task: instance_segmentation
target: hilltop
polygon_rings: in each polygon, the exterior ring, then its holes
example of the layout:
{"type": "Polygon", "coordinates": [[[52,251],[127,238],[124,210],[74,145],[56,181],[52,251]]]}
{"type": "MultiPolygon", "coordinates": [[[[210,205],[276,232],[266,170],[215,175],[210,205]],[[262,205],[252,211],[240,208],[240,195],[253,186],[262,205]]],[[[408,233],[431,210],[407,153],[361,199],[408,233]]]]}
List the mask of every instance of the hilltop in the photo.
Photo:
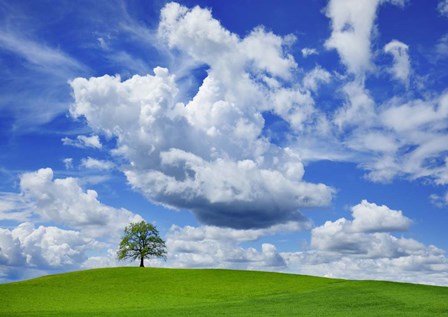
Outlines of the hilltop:
{"type": "Polygon", "coordinates": [[[7,316],[205,316],[365,316],[448,316],[448,288],[432,286],[376,281],[354,281],[277,273],[246,271],[203,269],[166,269],[126,267],[88,270],[42,277],[31,280],[0,285],[0,316],[7,316]]]}

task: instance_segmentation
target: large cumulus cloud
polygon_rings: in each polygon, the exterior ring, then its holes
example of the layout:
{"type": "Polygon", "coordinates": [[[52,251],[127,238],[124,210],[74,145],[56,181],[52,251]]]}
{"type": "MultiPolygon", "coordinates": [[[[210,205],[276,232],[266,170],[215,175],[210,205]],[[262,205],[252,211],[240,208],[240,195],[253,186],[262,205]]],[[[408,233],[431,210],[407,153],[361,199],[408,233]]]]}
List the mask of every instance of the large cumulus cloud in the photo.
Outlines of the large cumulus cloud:
{"type": "Polygon", "coordinates": [[[123,208],[115,208],[102,203],[98,198],[98,194],[95,190],[82,188],[79,179],[71,177],[63,178],[55,178],[52,168],[45,168],[22,174],[20,178],[20,193],[2,193],[2,199],[6,198],[0,206],[0,221],[8,220],[16,222],[17,226],[10,228],[0,228],[0,280],[22,279],[50,273],[89,267],[96,261],[96,256],[111,255],[113,260],[108,262],[117,265],[114,250],[118,244],[123,230],[129,223],[144,220],[141,216],[123,208]]]}
{"type": "Polygon", "coordinates": [[[399,231],[406,232],[412,222],[402,212],[364,200],[352,208],[352,220],[345,218],[341,218],[335,221],[328,221],[311,231],[311,247],[309,251],[303,252],[291,252],[282,254],[290,269],[299,270],[303,273],[338,277],[364,279],[382,279],[444,285],[448,285],[448,277],[446,273],[448,266],[448,260],[443,250],[432,245],[426,245],[414,239],[396,236],[392,233],[399,231]]]}
{"type": "Polygon", "coordinates": [[[293,36],[280,37],[259,27],[242,39],[226,30],[211,15],[210,11],[197,7],[189,9],[171,2],[162,9],[158,36],[169,48],[179,50],[200,64],[208,66],[207,75],[192,100],[182,100],[174,75],[164,68],[154,68],[154,75],[138,76],[122,81],[120,77],[77,78],[71,82],[75,99],[71,112],[74,117],[83,117],[95,132],[116,138],[117,146],[112,153],[126,159],[127,163],[122,167],[130,184],[145,194],[151,201],[171,207],[191,209],[202,223],[236,228],[262,228],[289,221],[306,222],[299,210],[303,208],[329,205],[333,190],[326,185],[309,183],[303,180],[304,170],[300,156],[293,149],[272,143],[264,134],[265,121],[263,113],[274,112],[299,130],[306,118],[315,114],[313,101],[308,92],[290,88],[282,88],[279,82],[290,79],[297,65],[287,51],[293,36]]]}
{"type": "MultiPolygon", "coordinates": [[[[376,182],[389,182],[398,176],[411,179],[428,178],[439,184],[446,184],[446,165],[443,158],[446,149],[446,93],[427,94],[422,98],[396,97],[378,103],[367,87],[365,79],[377,69],[372,51],[377,10],[384,1],[372,1],[367,4],[334,0],[329,2],[325,12],[331,20],[332,33],[325,45],[328,49],[336,49],[347,70],[346,74],[334,76],[324,68],[317,66],[309,72],[302,73],[290,51],[295,36],[279,36],[259,26],[243,38],[224,28],[209,10],[196,7],[190,9],[176,3],[169,3],[162,9],[157,33],[160,43],[177,57],[190,60],[187,65],[201,66],[207,73],[199,87],[186,91],[174,74],[178,69],[154,68],[154,75],[137,76],[124,80],[117,76],[75,79],[71,83],[75,99],[70,111],[75,118],[83,117],[94,132],[115,138],[117,146],[112,152],[126,161],[121,167],[133,187],[142,192],[152,201],[169,207],[191,209],[203,224],[244,228],[266,227],[295,219],[301,221],[301,208],[329,205],[333,189],[321,184],[311,184],[304,181],[304,162],[326,159],[350,161],[367,171],[367,179],[376,182]],[[340,85],[338,90],[344,101],[330,113],[320,110],[314,99],[320,85],[337,79],[340,85]],[[274,115],[288,130],[269,129],[265,114],[274,115]]],[[[396,40],[386,45],[384,54],[392,54],[396,60],[390,74],[407,86],[411,85],[408,45],[396,40]]],[[[194,74],[196,69],[188,68],[182,72],[194,74]]],[[[388,1],[396,5],[403,5],[406,1],[388,1]]]]}
{"type": "Polygon", "coordinates": [[[130,211],[123,208],[119,209],[103,204],[98,199],[97,191],[89,189],[85,191],[80,185],[78,179],[69,177],[67,178],[54,178],[53,170],[49,168],[44,168],[34,172],[25,173],[21,176],[20,185],[23,199],[28,203],[30,211],[41,221],[56,223],[80,230],[88,237],[115,240],[120,236],[123,229],[128,223],[143,220],[140,216],[135,214],[130,211]]]}

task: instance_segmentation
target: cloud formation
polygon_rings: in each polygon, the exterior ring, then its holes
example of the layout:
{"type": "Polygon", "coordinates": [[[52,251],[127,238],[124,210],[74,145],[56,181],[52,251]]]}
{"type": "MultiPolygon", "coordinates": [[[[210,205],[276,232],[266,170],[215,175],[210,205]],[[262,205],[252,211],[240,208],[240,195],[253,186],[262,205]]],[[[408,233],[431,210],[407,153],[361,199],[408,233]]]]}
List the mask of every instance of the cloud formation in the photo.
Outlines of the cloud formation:
{"type": "Polygon", "coordinates": [[[440,195],[434,194],[430,195],[430,199],[431,203],[440,208],[444,208],[444,207],[448,206],[448,190],[444,195],[440,195]]]}
{"type": "Polygon", "coordinates": [[[46,168],[34,172],[26,173],[21,176],[20,183],[23,199],[28,202],[33,213],[43,220],[71,227],[79,230],[88,237],[108,239],[115,241],[125,226],[132,222],[142,220],[142,218],[125,209],[117,209],[103,204],[97,199],[98,195],[96,191],[92,190],[84,191],[79,184],[78,179],[74,178],[66,178],[54,179],[52,169],[46,168]]]}
{"type": "Polygon", "coordinates": [[[406,254],[407,250],[419,249],[423,246],[415,241],[402,238],[398,239],[387,233],[394,231],[406,231],[411,223],[410,219],[403,216],[401,211],[395,211],[390,209],[386,206],[380,206],[364,201],[352,208],[353,221],[342,218],[333,222],[328,221],[323,225],[312,230],[311,235],[311,247],[317,250],[351,254],[364,255],[369,258],[374,257],[397,257],[401,252],[406,254]]]}
{"type": "Polygon", "coordinates": [[[75,139],[71,139],[67,137],[62,138],[61,140],[63,144],[63,145],[76,146],[74,147],[85,148],[90,148],[101,149],[102,147],[101,141],[97,135],[86,136],[84,135],[78,135],[75,139]]]}
{"type": "Polygon", "coordinates": [[[269,270],[343,278],[362,279],[382,279],[407,282],[448,285],[448,277],[446,273],[448,266],[448,260],[443,250],[431,245],[427,246],[413,239],[393,236],[392,232],[407,231],[412,221],[398,211],[363,200],[362,202],[352,208],[352,220],[341,218],[335,221],[329,221],[311,230],[311,244],[306,251],[279,252],[274,244],[262,243],[260,250],[250,247],[244,247],[242,243],[253,242],[265,236],[281,232],[296,231],[297,227],[291,224],[269,229],[243,230],[205,226],[196,227],[188,226],[183,227],[172,226],[167,236],[167,245],[169,251],[167,265],[177,267],[212,267],[242,269],[269,270]]]}
{"type": "Polygon", "coordinates": [[[24,26],[28,21],[24,15],[19,14],[8,5],[2,5],[2,12],[0,12],[0,55],[4,61],[0,76],[5,80],[3,84],[5,90],[12,93],[1,95],[0,106],[7,113],[11,115],[16,129],[11,129],[11,132],[17,132],[17,127],[23,130],[32,128],[38,125],[47,123],[56,116],[66,111],[69,91],[66,83],[68,79],[88,72],[89,68],[85,65],[59,48],[44,44],[31,33],[37,28],[35,24],[24,26]],[[8,57],[12,55],[20,62],[15,62],[8,57]]]}
{"type": "Polygon", "coordinates": [[[448,17],[448,1],[446,0],[439,0],[439,2],[437,8],[440,14],[444,16],[448,17]]]}
{"type": "Polygon", "coordinates": [[[394,64],[392,70],[392,74],[395,78],[403,83],[407,87],[409,84],[410,69],[411,71],[410,61],[408,53],[408,45],[396,40],[392,40],[392,41],[385,45],[384,50],[387,53],[393,55],[394,64]]]}
{"type": "Polygon", "coordinates": [[[16,193],[0,192],[0,220],[10,220],[14,221],[21,222],[28,220],[32,213],[29,209],[29,207],[21,196],[17,195],[16,193]]]}
{"type": "Polygon", "coordinates": [[[330,38],[325,42],[325,46],[329,49],[336,49],[341,59],[341,61],[347,68],[348,72],[354,75],[359,79],[363,77],[366,72],[371,71],[373,67],[371,61],[372,57],[371,48],[371,40],[378,7],[383,3],[390,2],[395,5],[403,6],[406,0],[393,0],[389,1],[385,0],[330,0],[326,9],[326,16],[331,19],[331,24],[332,32],[330,38]]]}
{"type": "MultiPolygon", "coordinates": [[[[165,68],[154,68],[154,76],[136,76],[124,81],[117,77],[105,76],[91,79],[77,78],[71,82],[75,98],[71,112],[74,117],[85,117],[90,127],[96,132],[117,138],[117,148],[112,152],[125,158],[130,164],[123,167],[129,183],[153,201],[173,208],[186,208],[192,210],[200,221],[205,224],[238,228],[264,228],[289,221],[306,222],[299,209],[329,205],[333,190],[325,185],[309,183],[303,180],[303,164],[295,151],[270,142],[263,134],[264,122],[263,113],[270,111],[277,113],[297,128],[313,113],[313,102],[308,93],[293,89],[276,88],[278,80],[289,80],[297,64],[287,50],[293,38],[288,36],[282,38],[261,28],[254,29],[247,37],[242,39],[226,30],[211,15],[210,11],[197,7],[190,9],[171,2],[162,9],[158,35],[170,48],[181,50],[196,61],[209,67],[206,77],[193,99],[180,102],[177,98],[179,90],[174,76],[165,68]]],[[[316,89],[318,82],[328,81],[328,74],[322,70],[307,81],[310,88],[316,89]]]]}
{"type": "Polygon", "coordinates": [[[275,228],[267,229],[238,230],[227,228],[221,228],[209,226],[195,227],[187,226],[182,228],[177,226],[172,226],[167,237],[167,246],[169,251],[168,258],[168,265],[176,267],[211,267],[241,269],[262,270],[272,270],[277,271],[285,269],[285,263],[273,244],[263,243],[259,251],[254,248],[245,248],[241,246],[241,242],[255,240],[267,234],[271,234],[283,230],[289,231],[298,229],[296,224],[291,223],[286,225],[280,225],[275,228]]]}
{"type": "Polygon", "coordinates": [[[31,267],[36,267],[42,269],[68,267],[76,267],[76,265],[86,259],[85,251],[94,245],[94,240],[84,237],[80,232],[69,230],[65,230],[51,226],[50,227],[42,226],[35,228],[33,224],[27,222],[21,224],[12,230],[4,229],[0,229],[3,242],[0,249],[4,264],[11,266],[16,266],[24,264],[31,267]]]}
{"type": "Polygon", "coordinates": [[[303,57],[306,58],[309,56],[314,55],[318,55],[318,51],[316,49],[312,48],[303,48],[301,51],[303,57]]]}
{"type": "MultiPolygon", "coordinates": [[[[320,65],[297,78],[298,66],[289,51],[295,37],[289,35],[281,37],[258,27],[243,38],[225,29],[211,14],[209,10],[196,7],[190,9],[176,3],[169,3],[162,9],[158,29],[158,38],[169,50],[176,51],[192,60],[191,65],[199,65],[207,70],[205,77],[191,98],[183,91],[176,78],[169,70],[160,67],[154,68],[154,75],[136,76],[123,81],[117,76],[78,78],[71,82],[75,100],[70,111],[74,118],[83,117],[95,133],[117,138],[117,147],[111,151],[117,157],[125,158],[128,163],[121,166],[130,184],[152,201],[169,207],[190,209],[203,224],[222,226],[244,229],[265,227],[294,220],[303,221],[300,209],[329,205],[333,190],[326,185],[304,182],[304,161],[327,159],[355,162],[366,171],[366,177],[373,182],[389,182],[398,177],[413,179],[428,178],[438,184],[447,184],[444,164],[440,163],[447,144],[443,131],[446,127],[446,93],[426,95],[420,99],[413,99],[406,96],[387,99],[379,103],[365,85],[364,79],[376,67],[371,52],[372,34],[378,7],[384,1],[348,2],[334,0],[327,5],[326,13],[332,22],[332,34],[326,43],[326,47],[336,49],[352,78],[331,73],[320,65]],[[332,113],[324,113],[315,103],[314,98],[322,85],[338,84],[343,101],[332,113]],[[287,127],[287,131],[268,127],[267,114],[275,116],[277,121],[287,127]]],[[[391,74],[406,86],[410,84],[410,62],[407,45],[392,39],[383,49],[395,59],[391,74]]],[[[395,5],[403,6],[405,1],[391,1],[395,5]]]]}
{"type": "MultiPolygon", "coordinates": [[[[101,67],[95,74],[123,74],[119,76],[86,77],[81,64],[64,52],[17,33],[1,31],[0,49],[18,58],[25,66],[46,74],[55,82],[66,82],[69,75],[85,76],[69,81],[75,99],[69,112],[90,128],[89,134],[63,138],[61,143],[89,151],[63,161],[68,170],[77,159],[82,168],[64,172],[86,173],[86,169],[120,169],[132,187],[154,202],[170,208],[191,210],[202,225],[198,227],[173,225],[166,236],[170,252],[168,265],[183,267],[223,267],[289,271],[299,273],[355,278],[378,278],[448,284],[446,273],[447,263],[443,250],[405,237],[411,222],[402,212],[364,201],[352,208],[352,217],[326,222],[312,230],[310,247],[304,251],[279,252],[275,243],[266,243],[265,237],[283,232],[311,230],[312,222],[304,217],[303,209],[328,206],[336,190],[308,179],[305,170],[308,163],[325,160],[353,162],[366,172],[366,178],[374,182],[392,182],[397,177],[445,186],[448,182],[448,138],[448,92],[434,90],[421,79],[429,74],[418,74],[419,61],[412,62],[407,44],[380,36],[381,25],[376,25],[377,11],[383,3],[403,6],[405,1],[330,0],[325,10],[330,22],[331,34],[323,46],[338,53],[343,69],[326,57],[334,54],[309,48],[294,52],[294,42],[303,40],[292,35],[278,35],[260,25],[243,36],[231,32],[212,16],[211,10],[168,3],[162,8],[158,28],[151,30],[130,16],[125,5],[116,6],[119,14],[112,24],[92,35],[96,53],[116,68],[101,67]],[[399,95],[378,83],[385,71],[407,88],[399,95]],[[158,53],[145,60],[131,54],[136,47],[148,49],[150,45],[157,45],[158,53]],[[113,162],[87,157],[93,149],[107,151],[113,162]],[[386,53],[391,55],[394,64],[385,65],[381,59],[386,53]],[[156,67],[151,74],[144,76],[152,63],[169,67],[156,67]],[[130,38],[122,43],[118,38],[130,38]],[[36,50],[34,56],[27,48],[36,50]],[[314,63],[322,57],[322,64],[314,63]]],[[[56,178],[50,168],[21,175],[20,194],[0,193],[0,220],[18,223],[18,228],[0,230],[0,277],[6,270],[71,268],[116,265],[113,249],[124,225],[142,218],[126,209],[110,207],[100,202],[97,192],[82,186],[104,180],[104,176],[94,176],[84,182],[76,178],[56,178]],[[51,252],[67,253],[52,257],[51,252]]],[[[439,41],[431,47],[440,59],[447,55],[446,35],[438,34],[439,41]]],[[[437,206],[446,206],[448,199],[442,194],[429,196],[437,206]]],[[[411,38],[405,38],[411,47],[416,47],[411,38]]]]}
{"type": "Polygon", "coordinates": [[[130,223],[144,220],[141,216],[123,208],[117,209],[99,202],[97,192],[93,190],[83,190],[77,178],[55,178],[52,169],[46,168],[33,172],[24,173],[20,179],[21,194],[7,193],[2,193],[0,207],[0,220],[12,220],[19,223],[14,229],[0,229],[0,281],[3,274],[10,277],[23,278],[29,276],[39,275],[60,270],[78,269],[82,266],[88,267],[93,265],[96,259],[90,259],[91,252],[104,253],[117,246],[124,227],[130,223]],[[37,223],[50,223],[53,225],[34,225],[37,223]],[[27,268],[26,273],[22,268],[27,268]]]}
{"type": "Polygon", "coordinates": [[[427,246],[416,240],[402,237],[398,238],[391,234],[391,231],[406,231],[411,221],[399,211],[392,210],[386,206],[381,206],[364,201],[352,208],[353,221],[342,217],[334,222],[328,221],[323,225],[312,229],[311,250],[304,252],[281,254],[291,270],[297,269],[306,274],[314,274],[332,277],[338,277],[362,279],[381,279],[443,285],[448,285],[448,277],[446,273],[448,266],[448,260],[444,251],[432,245],[427,246]]]}
{"type": "Polygon", "coordinates": [[[88,169],[108,170],[113,169],[115,165],[114,164],[113,162],[102,160],[95,159],[90,157],[88,157],[81,160],[81,166],[82,166],[88,169]]]}

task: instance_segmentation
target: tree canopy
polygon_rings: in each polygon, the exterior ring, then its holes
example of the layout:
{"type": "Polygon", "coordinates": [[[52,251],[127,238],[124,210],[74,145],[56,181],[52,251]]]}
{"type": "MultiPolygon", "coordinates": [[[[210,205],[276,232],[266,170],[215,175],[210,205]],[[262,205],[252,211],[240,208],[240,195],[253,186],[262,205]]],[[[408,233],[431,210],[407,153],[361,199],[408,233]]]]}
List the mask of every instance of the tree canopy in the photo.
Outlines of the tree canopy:
{"type": "Polygon", "coordinates": [[[159,236],[159,232],[154,225],[141,221],[142,222],[132,223],[124,229],[124,233],[117,254],[118,259],[121,260],[131,259],[133,260],[140,259],[140,267],[144,267],[144,259],[155,258],[166,258],[166,248],[165,241],[159,236]]]}

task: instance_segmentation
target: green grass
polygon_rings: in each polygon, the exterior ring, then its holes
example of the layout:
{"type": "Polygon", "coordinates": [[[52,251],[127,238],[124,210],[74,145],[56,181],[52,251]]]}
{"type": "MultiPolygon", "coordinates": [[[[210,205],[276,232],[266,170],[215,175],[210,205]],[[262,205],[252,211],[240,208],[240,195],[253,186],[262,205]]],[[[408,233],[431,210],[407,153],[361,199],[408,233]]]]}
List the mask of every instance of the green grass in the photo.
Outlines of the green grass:
{"type": "Polygon", "coordinates": [[[448,288],[420,285],[373,281],[352,281],[275,273],[223,270],[204,270],[133,268],[108,268],[53,275],[16,283],[0,284],[0,316],[139,316],[155,316],[159,317],[172,316],[248,316],[252,317],[265,316],[413,316],[448,316],[448,288]]]}

